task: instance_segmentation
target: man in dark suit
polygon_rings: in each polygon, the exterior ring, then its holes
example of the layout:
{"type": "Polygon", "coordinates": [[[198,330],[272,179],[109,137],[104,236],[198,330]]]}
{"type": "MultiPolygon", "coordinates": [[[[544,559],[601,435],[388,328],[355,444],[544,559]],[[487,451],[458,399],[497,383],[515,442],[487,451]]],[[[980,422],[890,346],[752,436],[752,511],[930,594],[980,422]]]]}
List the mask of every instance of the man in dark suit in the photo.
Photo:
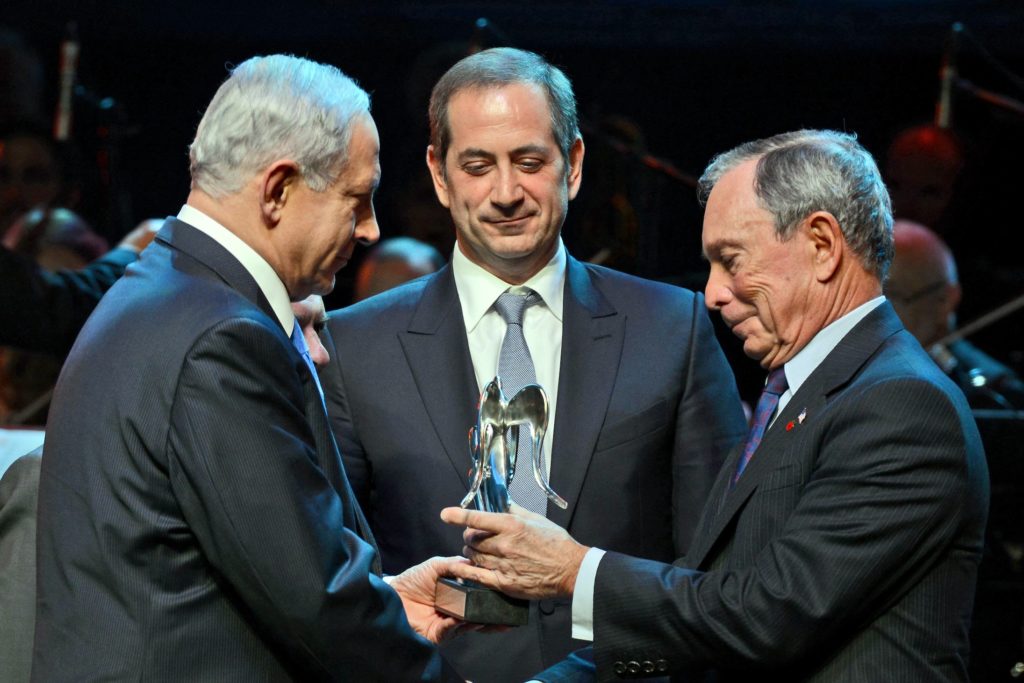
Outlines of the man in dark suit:
{"type": "Polygon", "coordinates": [[[177,218],[168,219],[155,241],[104,298],[73,347],[55,394],[39,487],[37,617],[32,677],[40,681],[127,680],[417,680],[436,677],[439,662],[435,642],[456,624],[432,609],[433,583],[449,562],[437,558],[383,582],[373,540],[348,484],[329,428],[309,354],[289,302],[329,291],[356,244],[378,238],[372,198],[379,179],[378,140],[366,93],[335,68],[281,55],[248,60],[235,69],[207,108],[191,148],[192,192],[177,218]]]}
{"type": "Polygon", "coordinates": [[[799,131],[745,144],[716,158],[700,180],[706,204],[702,245],[711,265],[705,297],[744,342],[744,351],[771,372],[745,444],[731,455],[716,482],[687,557],[669,565],[585,547],[537,516],[444,510],[445,519],[472,527],[464,532],[470,564],[459,574],[525,597],[572,597],[574,622],[593,626],[593,648],[539,677],[545,680],[613,680],[712,669],[720,680],[746,680],[758,672],[785,681],[965,681],[969,625],[988,502],[987,471],[978,433],[962,393],[944,376],[899,321],[881,290],[892,255],[892,224],[888,196],[872,157],[849,135],[827,131],[799,131]]]}
{"type": "MultiPolygon", "coordinates": [[[[431,142],[426,156],[438,198],[451,211],[458,241],[451,264],[436,273],[331,315],[327,326],[336,348],[323,375],[329,412],[349,476],[380,543],[385,569],[405,566],[436,554],[457,553],[462,544],[458,531],[439,522],[438,511],[465,497],[471,463],[466,440],[482,387],[499,373],[502,349],[511,328],[495,309],[505,295],[536,298],[520,322],[537,382],[546,389],[553,413],[544,449],[552,487],[569,502],[566,510],[548,504],[531,476],[529,456],[520,451],[519,472],[512,483],[512,498],[523,505],[536,492],[539,511],[581,539],[626,553],[668,561],[687,549],[706,494],[728,449],[743,435],[743,419],[734,383],[698,294],[578,262],[566,253],[559,236],[568,204],[580,187],[584,146],[577,127],[575,100],[567,77],[534,53],[493,48],[460,61],[435,86],[430,106],[431,142]]],[[[573,648],[568,600],[544,600],[531,605],[530,624],[499,634],[471,634],[445,645],[445,655],[471,681],[517,681],[565,657],[573,648]]]]}

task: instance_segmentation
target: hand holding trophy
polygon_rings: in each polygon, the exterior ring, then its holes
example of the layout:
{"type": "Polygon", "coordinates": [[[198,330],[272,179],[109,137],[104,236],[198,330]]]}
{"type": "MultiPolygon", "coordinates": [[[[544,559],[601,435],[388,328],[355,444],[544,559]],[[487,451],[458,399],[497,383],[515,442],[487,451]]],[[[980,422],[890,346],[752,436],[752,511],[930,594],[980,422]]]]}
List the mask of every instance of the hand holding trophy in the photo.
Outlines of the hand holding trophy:
{"type": "MultiPolygon", "coordinates": [[[[477,422],[469,431],[469,452],[473,463],[469,491],[460,504],[463,509],[475,502],[475,507],[482,511],[503,513],[509,511],[512,502],[508,489],[517,473],[517,454],[521,427],[528,426],[532,437],[531,466],[534,480],[550,501],[565,510],[567,503],[549,485],[543,461],[543,444],[548,422],[548,400],[543,388],[535,384],[526,385],[509,400],[503,396],[500,377],[495,377],[484,389],[480,399],[477,422]]],[[[519,625],[527,623],[528,603],[479,586],[450,579],[442,579],[436,584],[435,605],[438,610],[469,622],[484,624],[519,625]]]]}

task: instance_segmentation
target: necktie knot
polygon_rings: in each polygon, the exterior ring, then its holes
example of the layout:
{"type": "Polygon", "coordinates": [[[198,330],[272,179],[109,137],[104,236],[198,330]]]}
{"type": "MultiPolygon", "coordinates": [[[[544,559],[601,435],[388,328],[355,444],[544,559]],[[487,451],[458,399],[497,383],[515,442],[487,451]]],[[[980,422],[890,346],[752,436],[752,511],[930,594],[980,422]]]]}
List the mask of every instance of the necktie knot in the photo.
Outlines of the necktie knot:
{"type": "Polygon", "coordinates": [[[501,294],[494,303],[494,308],[508,325],[522,325],[523,317],[526,308],[531,305],[539,301],[539,296],[531,290],[524,294],[515,293],[507,291],[501,294]]]}

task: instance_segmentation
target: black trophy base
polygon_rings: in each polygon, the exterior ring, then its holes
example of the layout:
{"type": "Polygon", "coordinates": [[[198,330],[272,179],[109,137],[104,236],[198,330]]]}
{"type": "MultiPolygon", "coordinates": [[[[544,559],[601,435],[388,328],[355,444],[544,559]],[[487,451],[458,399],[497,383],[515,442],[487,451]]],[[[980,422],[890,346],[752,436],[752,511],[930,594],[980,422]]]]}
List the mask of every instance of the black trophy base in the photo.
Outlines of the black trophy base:
{"type": "Polygon", "coordinates": [[[520,626],[528,623],[529,607],[528,601],[510,597],[497,591],[469,582],[461,583],[454,579],[442,578],[436,583],[435,594],[435,608],[442,613],[458,618],[468,623],[493,625],[520,626]]]}

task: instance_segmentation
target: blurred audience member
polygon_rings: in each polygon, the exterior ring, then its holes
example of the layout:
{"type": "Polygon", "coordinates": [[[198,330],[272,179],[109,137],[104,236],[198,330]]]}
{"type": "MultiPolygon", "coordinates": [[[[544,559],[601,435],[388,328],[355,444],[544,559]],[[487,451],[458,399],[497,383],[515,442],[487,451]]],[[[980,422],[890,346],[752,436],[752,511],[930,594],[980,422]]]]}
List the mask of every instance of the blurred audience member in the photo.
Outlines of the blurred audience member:
{"type": "Polygon", "coordinates": [[[41,129],[19,128],[5,134],[0,139],[0,234],[6,234],[11,225],[24,214],[32,209],[59,206],[73,209],[77,207],[81,191],[73,151],[68,147],[60,145],[41,129]]]}
{"type": "Polygon", "coordinates": [[[0,344],[38,351],[61,357],[67,354],[79,330],[102,296],[123,273],[125,269],[150,242],[163,221],[159,219],[149,219],[142,222],[111,251],[81,269],[49,271],[39,265],[33,257],[11,251],[0,243],[0,344]]]}
{"type": "Polygon", "coordinates": [[[892,201],[894,217],[907,219],[933,227],[941,233],[945,234],[946,221],[959,177],[964,165],[963,147],[952,131],[931,125],[921,125],[904,130],[895,137],[888,150],[885,177],[892,201]]]}
{"type": "Polygon", "coordinates": [[[1012,370],[989,356],[964,339],[941,345],[937,343],[956,328],[956,313],[962,294],[953,255],[943,240],[925,226],[908,220],[897,220],[894,224],[895,254],[885,292],[907,330],[911,332],[949,376],[961,387],[974,408],[1009,408],[1024,409],[1024,386],[1012,370]]]}
{"type": "Polygon", "coordinates": [[[410,237],[397,237],[382,241],[368,253],[357,272],[355,289],[353,299],[357,302],[406,282],[439,270],[446,262],[439,251],[430,245],[410,237]]]}
{"type": "MultiPolygon", "coordinates": [[[[61,268],[82,268],[108,251],[106,241],[93,232],[83,219],[68,209],[33,209],[15,223],[3,237],[3,246],[32,259],[41,267],[48,269],[61,268]]],[[[44,424],[50,396],[61,367],[60,360],[48,354],[10,348],[0,347],[0,424],[44,424]]]]}

